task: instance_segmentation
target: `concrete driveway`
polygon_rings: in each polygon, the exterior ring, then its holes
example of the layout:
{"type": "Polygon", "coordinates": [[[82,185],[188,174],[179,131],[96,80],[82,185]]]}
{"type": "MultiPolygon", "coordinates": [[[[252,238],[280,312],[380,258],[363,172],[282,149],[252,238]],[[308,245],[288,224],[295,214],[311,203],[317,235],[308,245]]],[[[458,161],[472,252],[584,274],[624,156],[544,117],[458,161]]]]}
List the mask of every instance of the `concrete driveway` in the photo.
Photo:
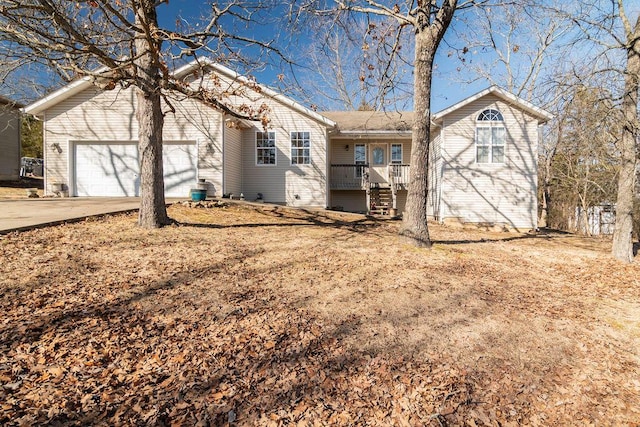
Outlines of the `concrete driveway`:
{"type": "Polygon", "coordinates": [[[28,229],[70,221],[83,219],[90,216],[137,210],[140,202],[138,198],[44,198],[41,199],[0,200],[0,234],[18,230],[28,229]]]}

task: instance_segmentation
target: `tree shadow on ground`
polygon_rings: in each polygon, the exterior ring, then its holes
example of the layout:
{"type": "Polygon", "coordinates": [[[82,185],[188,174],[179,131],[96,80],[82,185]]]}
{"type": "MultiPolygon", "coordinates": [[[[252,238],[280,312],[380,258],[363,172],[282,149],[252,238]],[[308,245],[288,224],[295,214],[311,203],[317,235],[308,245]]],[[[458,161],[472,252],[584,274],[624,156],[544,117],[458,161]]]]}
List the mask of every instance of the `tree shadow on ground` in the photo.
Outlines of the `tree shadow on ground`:
{"type": "Polygon", "coordinates": [[[576,237],[571,233],[559,230],[548,229],[544,228],[537,232],[517,235],[513,236],[513,235],[503,237],[493,238],[461,239],[457,240],[453,239],[435,239],[431,242],[435,244],[450,245],[482,243],[501,242],[506,242],[522,240],[541,239],[547,240],[552,239],[558,239],[576,237]]]}
{"type": "Polygon", "coordinates": [[[385,223],[384,221],[369,217],[362,217],[358,214],[358,218],[353,220],[337,219],[323,212],[299,208],[271,207],[267,209],[254,209],[256,212],[281,221],[277,222],[273,222],[226,224],[204,223],[197,223],[176,221],[176,225],[183,227],[188,227],[218,229],[233,228],[288,227],[311,227],[313,226],[340,229],[356,232],[362,232],[375,229],[385,223]]]}
{"type": "MultiPolygon", "coordinates": [[[[456,407],[466,404],[470,390],[468,383],[458,374],[433,375],[430,362],[413,364],[409,382],[400,389],[400,376],[408,378],[404,359],[387,360],[384,354],[370,355],[362,351],[346,349],[341,343],[345,338],[358,333],[360,320],[355,314],[329,323],[307,309],[299,307],[287,295],[266,293],[257,282],[250,286],[221,286],[210,291],[218,293],[225,307],[212,306],[205,298],[198,299],[188,294],[195,286],[194,295],[209,291],[197,280],[222,269],[232,269],[254,254],[242,253],[218,263],[181,271],[126,292],[114,301],[77,301],[25,317],[26,328],[17,332],[12,321],[0,330],[1,345],[19,379],[0,418],[0,424],[20,420],[28,424],[65,425],[109,424],[166,425],[178,422],[184,425],[263,425],[275,420],[283,424],[322,419],[335,423],[370,419],[385,423],[405,392],[427,381],[435,386],[432,392],[422,394],[414,401],[428,414],[452,421],[455,413],[439,414],[440,404],[450,403],[456,407]],[[173,316],[181,304],[193,304],[195,308],[187,318],[179,317],[166,328],[155,316],[169,310],[173,316]],[[48,368],[61,365],[64,374],[47,380],[48,368]],[[40,397],[49,395],[47,411],[41,409],[40,397]],[[43,362],[37,362],[40,349],[48,349],[43,362]],[[185,357],[181,363],[172,362],[178,357],[185,357]],[[144,309],[138,305],[146,300],[144,309]],[[15,406],[10,402],[23,402],[15,406]]],[[[405,418],[420,421],[410,408],[404,408],[405,418]]]]}

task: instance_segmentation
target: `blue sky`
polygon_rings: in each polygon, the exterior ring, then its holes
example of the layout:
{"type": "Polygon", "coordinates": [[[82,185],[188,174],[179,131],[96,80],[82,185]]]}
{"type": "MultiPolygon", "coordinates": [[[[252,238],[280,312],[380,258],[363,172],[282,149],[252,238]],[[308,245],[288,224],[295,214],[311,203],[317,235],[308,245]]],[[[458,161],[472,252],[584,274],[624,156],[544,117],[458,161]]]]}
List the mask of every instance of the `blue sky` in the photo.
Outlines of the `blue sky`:
{"type": "MultiPolygon", "coordinates": [[[[489,83],[485,80],[476,80],[472,83],[464,83],[475,79],[474,77],[460,60],[456,54],[450,54],[453,49],[463,47],[459,39],[460,32],[466,31],[464,13],[458,12],[447,35],[447,40],[441,47],[437,55],[432,90],[432,111],[437,112],[487,87],[489,83]]],[[[199,16],[208,14],[209,2],[202,0],[171,0],[167,3],[161,4],[158,9],[160,23],[162,27],[174,28],[179,17],[184,17],[186,21],[192,21],[199,16]]],[[[284,13],[277,7],[264,12],[264,17],[260,19],[261,25],[256,25],[254,21],[249,24],[235,24],[233,31],[237,34],[244,34],[266,41],[278,36],[278,32],[287,33],[287,22],[283,17],[284,13]]],[[[268,64],[252,72],[260,82],[269,86],[276,87],[278,79],[276,75],[283,73],[288,81],[293,80],[288,68],[284,66],[275,58],[265,58],[268,64]]],[[[299,36],[286,47],[288,51],[295,60],[301,60],[299,53],[309,42],[308,36],[299,36]]],[[[491,54],[486,52],[480,53],[472,51],[466,54],[466,59],[478,62],[489,62],[491,54]]],[[[637,8],[638,0],[632,0],[627,3],[632,6],[637,8]]],[[[255,54],[257,49],[248,48],[248,52],[255,54]]],[[[243,69],[236,69],[242,73],[243,69]]]]}
{"type": "MultiPolygon", "coordinates": [[[[432,108],[434,112],[441,110],[487,87],[487,83],[482,81],[471,84],[459,84],[460,73],[464,73],[464,69],[458,70],[460,62],[456,56],[448,57],[445,49],[440,49],[437,61],[437,69],[434,75],[433,85],[432,108]]],[[[199,0],[172,0],[167,4],[161,5],[159,9],[159,17],[161,25],[172,27],[178,16],[190,17],[199,15],[208,12],[207,2],[199,0]]],[[[257,78],[261,83],[275,87],[277,83],[277,77],[278,73],[290,74],[287,69],[278,64],[269,64],[262,70],[254,72],[257,78]]],[[[270,40],[273,36],[274,25],[254,27],[246,30],[252,32],[256,37],[263,40],[270,40]]],[[[294,52],[303,47],[308,40],[304,38],[297,38],[298,42],[289,46],[289,50],[294,52]]],[[[280,14],[277,10],[273,10],[273,17],[277,20],[280,14]]],[[[285,24],[280,22],[280,26],[285,24]]]]}

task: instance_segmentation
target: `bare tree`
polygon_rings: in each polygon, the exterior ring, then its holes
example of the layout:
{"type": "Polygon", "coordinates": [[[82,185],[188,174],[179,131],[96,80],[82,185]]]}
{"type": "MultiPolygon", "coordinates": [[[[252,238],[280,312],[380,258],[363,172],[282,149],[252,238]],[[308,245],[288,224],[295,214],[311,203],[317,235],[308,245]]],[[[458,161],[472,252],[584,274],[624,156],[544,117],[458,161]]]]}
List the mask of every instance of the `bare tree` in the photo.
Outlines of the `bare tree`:
{"type": "Polygon", "coordinates": [[[462,63],[459,79],[465,83],[481,80],[493,85],[497,85],[526,100],[544,104],[551,99],[543,93],[543,86],[539,84],[555,74],[566,46],[563,41],[573,28],[573,23],[564,16],[550,9],[541,7],[538,1],[530,0],[525,2],[489,4],[474,8],[462,18],[464,25],[458,25],[454,30],[455,37],[448,39],[449,55],[456,54],[462,63]]]}
{"type": "MultiPolygon", "coordinates": [[[[633,258],[632,230],[633,226],[633,203],[636,174],[636,143],[638,135],[637,101],[640,70],[640,24],[637,7],[628,11],[623,0],[565,2],[561,8],[550,7],[547,1],[506,6],[507,13],[502,20],[489,12],[479,28],[486,37],[484,42],[474,45],[472,36],[464,48],[491,52],[495,67],[487,67],[490,71],[486,72],[475,62],[478,77],[492,80],[494,74],[504,80],[504,84],[513,91],[528,99],[533,99],[551,109],[560,110],[576,86],[588,86],[590,80],[597,80],[605,85],[610,94],[609,110],[621,108],[623,112],[623,129],[617,145],[620,162],[617,187],[616,223],[612,252],[615,257],[629,263],[633,258]],[[524,55],[526,60],[514,61],[514,57],[524,55]],[[551,64],[553,68],[545,70],[545,64],[551,64]],[[636,16],[635,24],[630,14],[636,16]]],[[[556,152],[555,141],[550,141],[543,159],[548,171],[556,152]]],[[[561,138],[565,131],[557,129],[554,136],[561,138]]],[[[549,173],[545,178],[545,185],[549,184],[553,178],[549,173]]],[[[560,120],[556,126],[563,126],[560,120]]],[[[626,2],[628,8],[632,2],[626,2]]]]}
{"type": "Polygon", "coordinates": [[[173,76],[170,67],[185,58],[195,59],[201,52],[211,55],[218,60],[226,58],[239,59],[238,45],[250,45],[254,49],[273,49],[269,41],[261,42],[246,36],[234,28],[235,23],[255,23],[268,18],[271,6],[263,1],[252,3],[236,0],[212,3],[204,17],[195,22],[179,16],[177,29],[164,28],[159,25],[158,12],[166,1],[160,0],[0,0],[0,52],[17,67],[33,61],[44,63],[68,81],[81,77],[89,77],[98,86],[104,89],[134,87],[137,94],[136,117],[139,123],[139,142],[141,177],[141,199],[139,225],[150,228],[162,226],[170,222],[165,207],[162,164],[162,132],[164,121],[163,105],[172,110],[170,94],[178,93],[197,99],[217,109],[236,116],[256,120],[264,119],[266,112],[258,106],[234,106],[219,93],[214,93],[202,86],[196,87],[187,85],[173,76]]]}
{"type": "Polygon", "coordinates": [[[620,136],[620,110],[612,106],[611,94],[599,87],[576,87],[571,98],[560,115],[556,152],[551,165],[553,172],[553,188],[555,199],[553,206],[553,219],[556,225],[568,230],[589,233],[587,214],[594,207],[612,203],[616,197],[616,179],[619,169],[619,153],[616,146],[620,136]],[[581,214],[581,218],[576,218],[576,207],[581,214]]]}
{"type": "Polygon", "coordinates": [[[637,143],[639,134],[638,105],[638,93],[640,81],[640,11],[637,6],[627,11],[626,6],[631,6],[630,2],[626,3],[622,0],[611,0],[607,2],[595,1],[580,4],[579,14],[574,15],[574,21],[582,32],[580,40],[582,49],[590,49],[594,52],[591,56],[592,73],[610,75],[612,81],[623,81],[619,88],[620,95],[613,98],[622,110],[622,130],[618,145],[620,156],[620,168],[618,176],[616,207],[616,220],[612,246],[612,255],[619,260],[629,263],[633,261],[633,210],[637,165],[637,143]],[[631,15],[635,15],[635,23],[631,15]]]}
{"type": "MultiPolygon", "coordinates": [[[[431,247],[427,220],[429,154],[431,131],[431,87],[435,54],[458,8],[471,4],[472,0],[459,4],[457,0],[426,0],[408,1],[403,4],[393,2],[383,3],[372,0],[359,0],[351,1],[335,0],[336,8],[332,11],[341,14],[363,14],[367,16],[376,16],[395,21],[396,34],[411,30],[413,34],[414,58],[413,62],[414,72],[413,93],[415,117],[412,130],[411,169],[408,187],[408,194],[400,234],[405,240],[418,247],[431,247]]],[[[397,54],[392,52],[388,60],[393,60],[397,54]]],[[[401,40],[400,35],[396,39],[401,40]]]]}
{"type": "Polygon", "coordinates": [[[621,157],[621,164],[618,179],[618,194],[616,202],[616,221],[612,249],[612,255],[623,262],[631,262],[633,258],[633,218],[634,194],[636,181],[637,147],[639,125],[638,120],[638,93],[640,81],[640,14],[634,23],[630,20],[625,11],[622,0],[617,0],[618,10],[618,17],[622,22],[625,37],[620,40],[626,53],[626,64],[624,76],[624,89],[622,106],[623,118],[623,125],[622,136],[619,146],[621,157]]]}
{"type": "Polygon", "coordinates": [[[299,64],[298,78],[302,84],[295,85],[294,92],[298,97],[321,110],[349,110],[368,109],[378,111],[391,109],[404,110],[411,104],[413,92],[412,83],[412,45],[410,35],[407,31],[397,31],[397,22],[387,17],[340,15],[336,16],[321,16],[306,25],[305,29],[310,35],[310,42],[306,49],[304,64],[299,64]]]}

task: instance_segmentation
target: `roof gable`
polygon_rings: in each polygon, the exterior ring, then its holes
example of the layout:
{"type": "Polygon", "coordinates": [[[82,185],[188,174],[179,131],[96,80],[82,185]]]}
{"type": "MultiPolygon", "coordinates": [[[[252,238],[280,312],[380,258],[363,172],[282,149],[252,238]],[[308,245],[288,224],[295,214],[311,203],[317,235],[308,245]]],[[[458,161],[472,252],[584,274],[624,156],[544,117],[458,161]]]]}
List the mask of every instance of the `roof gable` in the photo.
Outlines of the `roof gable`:
{"type": "Polygon", "coordinates": [[[496,86],[492,86],[467,98],[433,115],[432,120],[437,123],[440,124],[445,116],[479,99],[488,95],[494,95],[501,99],[505,102],[522,110],[538,120],[539,124],[545,123],[553,118],[552,114],[515,95],[496,86]]]}
{"type": "MultiPolygon", "coordinates": [[[[63,101],[93,86],[90,75],[74,81],[27,106],[23,109],[27,113],[36,115],[45,111],[63,101]]],[[[335,127],[335,122],[304,106],[290,98],[283,95],[264,85],[257,84],[263,94],[292,109],[329,127],[335,127]]],[[[200,69],[204,66],[208,67],[221,74],[236,81],[244,83],[250,83],[249,79],[207,58],[195,60],[186,65],[175,70],[173,74],[176,78],[184,77],[196,70],[200,69]]]]}

